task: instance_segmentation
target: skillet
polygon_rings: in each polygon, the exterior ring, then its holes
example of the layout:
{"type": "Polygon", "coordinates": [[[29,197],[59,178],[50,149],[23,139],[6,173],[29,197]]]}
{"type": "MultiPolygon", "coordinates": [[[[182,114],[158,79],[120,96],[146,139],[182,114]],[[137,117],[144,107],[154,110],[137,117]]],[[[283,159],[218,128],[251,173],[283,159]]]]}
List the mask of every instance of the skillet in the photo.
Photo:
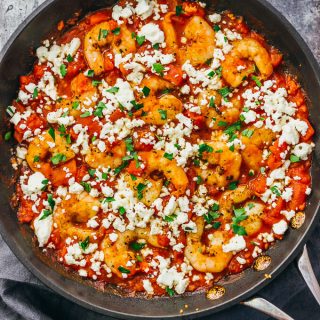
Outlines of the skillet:
{"type": "MultiPolygon", "coordinates": [[[[308,97],[311,123],[316,130],[315,141],[316,146],[311,171],[313,183],[313,191],[308,200],[306,211],[306,221],[298,231],[289,230],[284,239],[267,252],[273,260],[267,271],[260,273],[250,269],[239,275],[225,281],[226,294],[218,300],[212,301],[206,299],[204,292],[169,298],[165,297],[149,299],[134,297],[123,297],[116,295],[112,289],[101,293],[87,283],[67,274],[60,265],[52,265],[48,258],[44,257],[32,241],[32,234],[27,227],[19,225],[15,210],[10,207],[10,199],[15,187],[10,183],[13,172],[10,163],[10,145],[1,141],[0,168],[0,231],[4,239],[15,254],[27,268],[49,287],[63,296],[89,309],[108,315],[124,318],[180,318],[179,311],[187,304],[184,315],[190,318],[219,311],[247,298],[255,293],[278,275],[294,258],[299,252],[316,223],[319,215],[320,187],[315,177],[320,176],[318,161],[320,154],[320,146],[318,134],[320,127],[320,114],[317,109],[320,98],[320,69],[315,59],[303,40],[284,17],[264,0],[208,0],[208,9],[213,8],[217,11],[229,9],[238,15],[242,15],[252,28],[265,35],[268,40],[285,54],[286,69],[297,76],[308,97]],[[264,277],[265,272],[272,276],[271,280],[264,277]]],[[[0,130],[3,134],[7,129],[5,118],[5,110],[15,96],[18,88],[18,76],[29,72],[35,59],[29,48],[37,48],[56,26],[60,20],[68,20],[76,12],[80,12],[79,20],[91,11],[114,4],[113,0],[72,0],[66,5],[66,0],[48,0],[23,22],[2,50],[0,57],[0,95],[1,119],[0,130]]]]}

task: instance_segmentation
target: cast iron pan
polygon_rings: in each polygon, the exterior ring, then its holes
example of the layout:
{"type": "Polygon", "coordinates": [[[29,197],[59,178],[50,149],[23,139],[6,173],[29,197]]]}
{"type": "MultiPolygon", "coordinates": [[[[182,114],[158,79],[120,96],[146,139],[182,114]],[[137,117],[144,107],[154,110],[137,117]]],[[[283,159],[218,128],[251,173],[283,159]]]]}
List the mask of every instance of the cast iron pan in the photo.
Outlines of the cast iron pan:
{"type": "MultiPolygon", "coordinates": [[[[311,122],[316,129],[315,139],[316,147],[312,168],[313,186],[313,192],[309,198],[306,213],[306,220],[303,226],[297,231],[289,230],[284,240],[276,244],[268,253],[272,258],[272,265],[265,271],[272,275],[272,279],[265,279],[263,274],[249,269],[235,279],[229,279],[225,285],[226,293],[221,299],[213,301],[206,300],[204,292],[195,293],[188,295],[170,298],[164,297],[150,300],[137,297],[122,297],[115,294],[110,290],[106,292],[101,292],[65,273],[60,266],[49,266],[47,259],[42,256],[37,248],[32,245],[32,235],[29,229],[18,224],[15,211],[10,207],[10,197],[13,191],[13,186],[9,184],[13,171],[10,164],[10,145],[6,143],[1,143],[0,166],[0,230],[4,239],[15,254],[29,270],[48,286],[66,298],[92,310],[108,315],[124,318],[159,318],[180,317],[179,312],[187,303],[188,307],[183,314],[189,318],[219,311],[245,299],[252,295],[273,279],[288,265],[299,252],[306,240],[317,220],[320,195],[320,185],[316,178],[320,176],[320,171],[318,163],[320,148],[318,132],[320,125],[320,113],[317,108],[320,101],[320,72],[319,67],[304,41],[284,17],[264,0],[248,0],[244,1],[234,0],[208,1],[208,7],[217,10],[231,9],[234,13],[244,16],[252,27],[266,36],[269,41],[281,50],[285,54],[286,66],[292,73],[297,75],[308,96],[311,122]]],[[[5,109],[16,96],[18,85],[18,76],[29,72],[35,59],[30,53],[30,48],[36,48],[56,26],[60,20],[67,20],[77,12],[81,12],[79,19],[89,12],[114,4],[113,0],[48,0],[26,19],[12,36],[0,54],[0,92],[1,122],[0,129],[3,133],[7,130],[5,122],[5,109]]]]}

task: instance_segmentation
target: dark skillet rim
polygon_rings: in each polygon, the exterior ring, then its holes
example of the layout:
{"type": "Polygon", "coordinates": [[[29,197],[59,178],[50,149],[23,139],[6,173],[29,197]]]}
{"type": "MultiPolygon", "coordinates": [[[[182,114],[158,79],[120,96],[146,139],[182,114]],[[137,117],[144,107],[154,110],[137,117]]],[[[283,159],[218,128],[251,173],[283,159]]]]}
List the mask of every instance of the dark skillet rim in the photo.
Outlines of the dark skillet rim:
{"type": "MultiPolygon", "coordinates": [[[[222,305],[197,311],[186,311],[183,316],[177,314],[176,316],[169,315],[167,316],[163,315],[160,319],[166,319],[181,318],[187,316],[192,318],[215,313],[241,302],[252,296],[276,278],[295,258],[301,251],[308,238],[318,222],[320,216],[319,203],[313,215],[308,227],[300,237],[295,246],[283,261],[270,273],[272,277],[271,279],[260,279],[254,286],[228,301],[222,305]]],[[[8,234],[0,222],[0,231],[4,240],[16,257],[22,262],[24,266],[44,284],[62,296],[81,306],[93,311],[106,315],[117,317],[122,317],[134,319],[140,318],[143,319],[150,318],[155,319],[159,316],[134,315],[123,312],[117,312],[89,303],[70,293],[50,279],[47,279],[44,274],[29,261],[24,253],[17,250],[12,236],[8,234]]],[[[304,54],[310,67],[313,71],[318,82],[317,87],[320,88],[320,67],[310,49],[304,40],[288,20],[275,8],[271,4],[265,0],[256,0],[260,5],[264,7],[280,20],[283,25],[295,40],[304,54]]],[[[22,22],[9,38],[0,53],[0,63],[1,63],[7,51],[27,25],[47,7],[56,0],[46,0],[22,22]]]]}

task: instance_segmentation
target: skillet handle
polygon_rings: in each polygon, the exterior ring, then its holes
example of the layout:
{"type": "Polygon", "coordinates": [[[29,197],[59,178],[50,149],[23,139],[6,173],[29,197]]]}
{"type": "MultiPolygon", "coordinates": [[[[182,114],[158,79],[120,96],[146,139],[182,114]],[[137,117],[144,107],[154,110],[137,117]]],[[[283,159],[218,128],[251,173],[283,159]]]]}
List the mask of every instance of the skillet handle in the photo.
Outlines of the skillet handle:
{"type": "Polygon", "coordinates": [[[320,288],[316,277],[313,270],[309,257],[306,245],[305,244],[302,254],[298,260],[298,267],[305,281],[308,286],[314,297],[317,301],[320,306],[320,288]]]}
{"type": "Polygon", "coordinates": [[[294,320],[294,319],[274,305],[268,301],[262,298],[254,298],[247,301],[240,303],[242,304],[249,307],[253,308],[270,316],[278,320],[294,320]]]}

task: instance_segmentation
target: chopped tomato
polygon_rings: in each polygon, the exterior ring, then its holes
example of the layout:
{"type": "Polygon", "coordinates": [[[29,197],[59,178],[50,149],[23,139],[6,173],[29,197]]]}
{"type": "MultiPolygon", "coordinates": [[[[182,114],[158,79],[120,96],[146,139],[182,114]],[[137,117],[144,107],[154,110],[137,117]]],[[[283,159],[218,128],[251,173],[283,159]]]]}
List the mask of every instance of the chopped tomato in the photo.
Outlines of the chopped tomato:
{"type": "Polygon", "coordinates": [[[77,182],[81,182],[82,181],[84,176],[88,174],[88,169],[86,165],[81,165],[76,171],[76,180],[77,182]]]}
{"type": "Polygon", "coordinates": [[[283,57],[283,55],[278,51],[279,50],[273,47],[271,47],[270,52],[271,62],[273,66],[273,67],[277,68],[275,67],[279,66],[282,61],[283,57]]]}
{"type": "Polygon", "coordinates": [[[114,122],[121,118],[125,117],[125,113],[119,109],[116,109],[110,116],[109,118],[111,122],[114,122]]]}
{"type": "Polygon", "coordinates": [[[308,128],[306,133],[305,135],[301,135],[301,141],[304,142],[309,142],[313,136],[315,132],[313,128],[308,120],[309,119],[301,119],[304,121],[308,124],[308,128]]]}
{"type": "Polygon", "coordinates": [[[94,116],[91,116],[87,117],[81,117],[77,118],[77,122],[83,125],[88,127],[88,131],[90,135],[93,135],[95,133],[99,134],[101,130],[101,126],[99,122],[93,120],[94,116]]]}
{"type": "Polygon", "coordinates": [[[137,168],[137,164],[135,160],[131,160],[131,161],[129,165],[126,169],[126,171],[130,174],[131,174],[135,176],[141,176],[143,172],[143,168],[142,170],[141,165],[138,167],[137,168]]]}
{"type": "Polygon", "coordinates": [[[95,25],[101,22],[106,21],[110,18],[109,14],[105,12],[99,12],[92,14],[89,18],[89,22],[91,25],[95,25]]]}
{"type": "Polygon", "coordinates": [[[205,118],[202,114],[198,114],[193,112],[187,111],[187,116],[193,120],[193,124],[199,127],[200,128],[202,128],[204,126],[205,118]]]}
{"type": "Polygon", "coordinates": [[[259,174],[257,177],[249,182],[249,188],[258,194],[261,194],[265,192],[267,186],[266,183],[266,176],[259,174]]]}
{"type": "Polygon", "coordinates": [[[67,177],[67,173],[71,173],[73,177],[75,175],[77,170],[76,162],[75,160],[71,160],[66,163],[59,165],[58,167],[52,168],[52,172],[50,178],[51,182],[54,187],[57,187],[61,185],[67,186],[69,178],[67,177]]]}
{"type": "Polygon", "coordinates": [[[311,180],[310,178],[309,171],[308,173],[309,168],[302,164],[297,165],[299,166],[291,166],[288,170],[288,171],[287,175],[293,179],[295,178],[293,177],[299,177],[299,181],[298,179],[297,181],[303,184],[309,184],[311,180]]]}
{"type": "Polygon", "coordinates": [[[94,86],[93,87],[91,78],[86,77],[83,73],[79,73],[72,81],[71,84],[71,88],[74,94],[76,95],[80,95],[84,93],[92,92],[96,90],[94,86]]]}
{"type": "Polygon", "coordinates": [[[182,5],[182,13],[187,16],[192,16],[197,15],[199,16],[204,17],[205,13],[204,9],[197,3],[195,2],[183,2],[182,5]]]}
{"type": "Polygon", "coordinates": [[[104,70],[106,71],[110,71],[114,69],[114,64],[112,60],[108,55],[104,55],[104,70]]]}
{"type": "Polygon", "coordinates": [[[306,190],[308,186],[301,183],[302,182],[297,181],[293,181],[290,185],[290,186],[293,190],[293,193],[291,201],[288,204],[288,210],[303,210],[305,206],[306,194],[306,190]]]}
{"type": "Polygon", "coordinates": [[[31,200],[21,200],[21,205],[18,210],[17,215],[19,222],[24,223],[28,223],[32,221],[35,217],[35,214],[32,209],[33,203],[31,200]]]}
{"type": "Polygon", "coordinates": [[[34,67],[33,72],[35,79],[39,81],[43,76],[47,67],[46,65],[41,65],[35,64],[34,67]]]}
{"type": "Polygon", "coordinates": [[[165,247],[169,246],[170,240],[167,236],[166,234],[158,234],[157,236],[158,244],[163,247],[165,247]]]}
{"type": "Polygon", "coordinates": [[[79,56],[76,61],[69,62],[67,66],[67,73],[65,79],[69,79],[75,77],[80,71],[85,69],[86,68],[86,64],[84,59],[82,55],[79,55],[79,56]]]}
{"type": "Polygon", "coordinates": [[[285,203],[283,199],[279,197],[274,208],[272,208],[269,210],[265,210],[265,212],[261,215],[261,219],[268,225],[270,225],[270,226],[279,221],[280,217],[281,219],[281,215],[280,213],[282,209],[283,211],[284,205],[285,203]]]}
{"type": "Polygon", "coordinates": [[[282,160],[283,160],[280,155],[283,152],[287,149],[287,145],[288,144],[284,143],[280,146],[279,145],[279,140],[277,140],[270,148],[271,153],[268,158],[267,163],[270,169],[273,170],[281,166],[282,164],[282,160]]]}
{"type": "Polygon", "coordinates": [[[23,76],[20,76],[20,85],[24,85],[24,86],[29,84],[30,83],[34,82],[34,76],[32,75],[27,75],[23,76]]]}
{"type": "Polygon", "coordinates": [[[178,86],[183,82],[183,73],[181,68],[175,65],[171,64],[167,66],[170,69],[166,72],[168,73],[164,75],[164,79],[168,80],[169,81],[175,85],[178,86]]]}

